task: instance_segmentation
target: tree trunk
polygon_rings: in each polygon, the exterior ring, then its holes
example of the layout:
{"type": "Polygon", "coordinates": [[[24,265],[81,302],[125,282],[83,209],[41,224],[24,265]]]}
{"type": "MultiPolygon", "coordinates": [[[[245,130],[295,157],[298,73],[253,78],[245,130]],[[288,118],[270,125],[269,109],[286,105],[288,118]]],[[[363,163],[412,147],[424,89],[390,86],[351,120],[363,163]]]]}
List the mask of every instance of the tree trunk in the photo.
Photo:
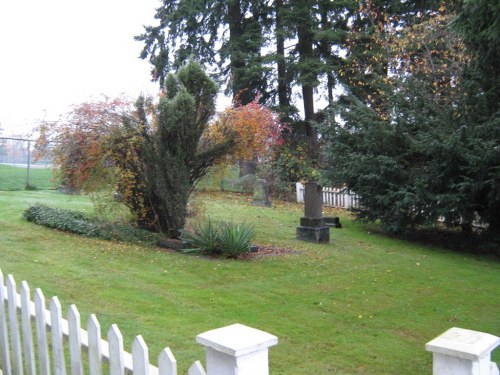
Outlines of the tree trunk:
{"type": "Polygon", "coordinates": [[[249,174],[255,175],[256,174],[257,166],[257,160],[250,160],[246,161],[242,159],[239,163],[240,170],[239,174],[239,178],[249,174]]]}
{"type": "Polygon", "coordinates": [[[277,64],[278,98],[281,118],[283,122],[288,122],[290,118],[290,108],[291,108],[289,95],[286,65],[285,54],[285,39],[283,33],[283,28],[284,26],[282,18],[283,4],[283,0],[275,0],[276,24],[276,42],[277,64]]]}
{"type": "Polygon", "coordinates": [[[317,157],[316,153],[317,139],[317,132],[311,123],[315,120],[314,103],[314,86],[316,79],[316,72],[307,65],[308,61],[313,59],[313,36],[309,22],[304,22],[303,24],[299,25],[297,30],[299,59],[300,69],[300,75],[299,79],[302,85],[302,90],[304,113],[304,118],[306,125],[306,134],[308,138],[309,144],[313,153],[312,157],[317,157]]]}
{"type": "MultiPolygon", "coordinates": [[[[331,46],[329,40],[323,39],[320,44],[320,52],[325,62],[328,62],[327,73],[326,71],[327,81],[328,103],[329,107],[333,105],[333,92],[335,85],[335,80],[334,76],[332,72],[333,67],[332,65],[333,59],[331,46]]],[[[321,1],[319,4],[321,12],[321,26],[323,30],[330,30],[334,28],[328,17],[328,6],[330,2],[321,1]]]]}
{"type": "Polygon", "coordinates": [[[228,20],[230,37],[229,38],[230,61],[231,73],[230,84],[233,96],[233,102],[237,97],[240,91],[240,90],[244,88],[241,81],[241,72],[245,64],[244,62],[241,41],[243,33],[241,7],[240,0],[230,0],[228,4],[228,20]]]}

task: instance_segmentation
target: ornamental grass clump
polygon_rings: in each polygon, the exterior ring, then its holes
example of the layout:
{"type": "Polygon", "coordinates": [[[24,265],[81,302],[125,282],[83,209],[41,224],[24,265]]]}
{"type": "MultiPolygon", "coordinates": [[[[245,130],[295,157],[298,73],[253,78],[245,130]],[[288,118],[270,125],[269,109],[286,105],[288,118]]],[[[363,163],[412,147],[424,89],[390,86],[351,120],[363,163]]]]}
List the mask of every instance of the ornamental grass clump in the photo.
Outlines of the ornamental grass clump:
{"type": "Polygon", "coordinates": [[[254,229],[251,225],[242,224],[236,225],[228,223],[224,223],[221,225],[220,242],[223,255],[232,258],[236,258],[240,255],[250,251],[251,242],[254,236],[254,229]]]}
{"type": "Polygon", "coordinates": [[[188,242],[191,246],[190,248],[181,250],[186,253],[192,253],[204,255],[219,256],[231,258],[236,258],[241,255],[250,251],[251,242],[254,236],[254,227],[244,223],[237,224],[222,222],[214,222],[209,217],[206,221],[193,223],[192,230],[182,230],[182,239],[188,242]]]}
{"type": "Polygon", "coordinates": [[[191,247],[183,250],[183,252],[190,253],[195,253],[211,255],[216,255],[220,254],[220,246],[219,242],[220,232],[220,222],[213,222],[209,217],[208,220],[204,222],[198,221],[194,223],[191,230],[183,230],[182,233],[181,238],[189,243],[191,247]]]}

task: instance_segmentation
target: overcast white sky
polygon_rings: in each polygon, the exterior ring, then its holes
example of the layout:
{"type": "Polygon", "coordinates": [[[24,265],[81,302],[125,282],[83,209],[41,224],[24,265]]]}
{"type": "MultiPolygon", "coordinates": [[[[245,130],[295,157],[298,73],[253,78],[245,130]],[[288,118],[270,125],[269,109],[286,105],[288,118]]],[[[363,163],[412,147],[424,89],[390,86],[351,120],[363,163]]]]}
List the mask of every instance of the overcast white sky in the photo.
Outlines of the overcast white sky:
{"type": "Polygon", "coordinates": [[[0,0],[0,128],[4,128],[2,136],[25,135],[39,119],[55,120],[69,109],[70,105],[80,103],[101,95],[115,96],[124,93],[134,98],[141,93],[156,94],[158,85],[150,80],[150,66],[148,62],[138,59],[143,44],[135,41],[132,37],[142,33],[142,26],[154,24],[155,8],[159,6],[158,0],[0,0]]]}

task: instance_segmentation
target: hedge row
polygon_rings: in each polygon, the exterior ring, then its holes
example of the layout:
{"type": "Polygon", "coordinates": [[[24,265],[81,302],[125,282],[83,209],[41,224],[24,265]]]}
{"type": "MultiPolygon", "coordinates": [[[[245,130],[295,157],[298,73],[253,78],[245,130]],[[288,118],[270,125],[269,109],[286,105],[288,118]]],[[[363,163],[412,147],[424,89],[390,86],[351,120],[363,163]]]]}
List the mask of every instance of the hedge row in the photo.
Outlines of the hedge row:
{"type": "Polygon", "coordinates": [[[23,215],[26,220],[46,227],[89,237],[94,237],[103,239],[137,243],[156,244],[160,237],[159,234],[137,228],[129,224],[120,223],[100,222],[94,220],[89,216],[81,212],[66,209],[54,208],[44,205],[37,204],[28,208],[24,211],[23,215]]]}

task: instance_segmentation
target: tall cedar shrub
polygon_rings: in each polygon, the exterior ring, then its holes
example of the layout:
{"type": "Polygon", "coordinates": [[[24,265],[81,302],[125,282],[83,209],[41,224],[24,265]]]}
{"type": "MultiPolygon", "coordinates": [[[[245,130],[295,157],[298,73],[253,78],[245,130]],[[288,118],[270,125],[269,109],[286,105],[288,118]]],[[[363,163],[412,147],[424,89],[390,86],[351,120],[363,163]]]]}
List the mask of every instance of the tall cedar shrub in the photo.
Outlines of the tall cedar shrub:
{"type": "MultiPolygon", "coordinates": [[[[181,68],[178,73],[169,75],[166,80],[165,95],[161,97],[154,114],[157,123],[150,125],[143,114],[141,124],[132,122],[128,124],[130,131],[140,135],[142,142],[135,147],[136,157],[130,162],[119,166],[124,171],[131,171],[132,180],[121,188],[131,188],[132,193],[124,194],[124,201],[136,214],[141,227],[164,233],[175,238],[184,226],[187,213],[187,205],[189,197],[197,183],[207,172],[210,166],[229,151],[234,141],[230,136],[217,143],[210,142],[203,136],[215,109],[215,97],[217,93],[217,86],[204,72],[198,63],[191,62],[181,68]]],[[[139,104],[139,114],[144,112],[139,104]]],[[[115,162],[119,164],[123,161],[118,158],[115,162]]]]}

